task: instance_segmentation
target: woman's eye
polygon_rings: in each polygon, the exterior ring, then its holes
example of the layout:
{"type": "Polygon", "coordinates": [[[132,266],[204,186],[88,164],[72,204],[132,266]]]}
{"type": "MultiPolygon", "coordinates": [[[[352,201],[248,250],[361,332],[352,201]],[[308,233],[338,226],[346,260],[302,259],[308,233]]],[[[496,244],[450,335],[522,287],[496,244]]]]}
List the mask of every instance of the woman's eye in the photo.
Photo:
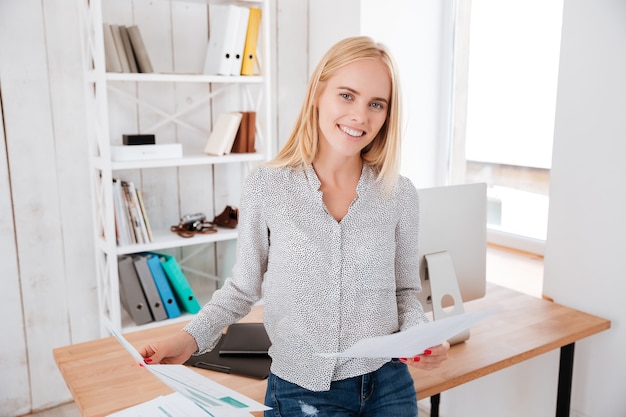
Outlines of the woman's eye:
{"type": "Polygon", "coordinates": [[[383,105],[381,103],[373,102],[375,103],[371,103],[371,106],[376,109],[383,109],[383,105]]]}
{"type": "Polygon", "coordinates": [[[341,93],[341,97],[347,100],[350,100],[352,97],[352,95],[348,93],[341,93]]]}

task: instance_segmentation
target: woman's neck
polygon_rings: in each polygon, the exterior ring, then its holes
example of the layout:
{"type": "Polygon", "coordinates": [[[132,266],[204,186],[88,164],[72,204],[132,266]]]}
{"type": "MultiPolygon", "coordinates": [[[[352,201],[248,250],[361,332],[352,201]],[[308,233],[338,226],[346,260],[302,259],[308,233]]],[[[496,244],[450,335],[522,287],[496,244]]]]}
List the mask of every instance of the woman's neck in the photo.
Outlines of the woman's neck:
{"type": "Polygon", "coordinates": [[[345,158],[315,158],[313,162],[313,166],[318,177],[323,187],[328,186],[335,188],[355,187],[361,175],[362,169],[362,159],[358,155],[357,157],[345,158]]]}

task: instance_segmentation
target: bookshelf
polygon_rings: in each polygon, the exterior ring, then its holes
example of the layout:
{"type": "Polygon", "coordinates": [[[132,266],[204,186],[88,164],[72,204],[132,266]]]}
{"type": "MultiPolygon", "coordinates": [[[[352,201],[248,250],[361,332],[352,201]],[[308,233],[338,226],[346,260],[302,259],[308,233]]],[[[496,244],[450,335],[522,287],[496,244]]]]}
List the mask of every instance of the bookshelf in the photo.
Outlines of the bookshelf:
{"type": "Polygon", "coordinates": [[[190,315],[136,326],[121,305],[117,256],[146,252],[160,252],[175,256],[185,272],[200,303],[205,303],[233,267],[237,230],[219,228],[217,233],[183,238],[169,230],[186,213],[204,212],[210,220],[228,205],[237,206],[242,182],[249,170],[275,153],[271,140],[270,29],[269,0],[247,1],[230,3],[261,9],[262,17],[258,35],[256,75],[226,75],[204,74],[208,37],[208,9],[212,3],[194,0],[84,0],[82,17],[84,58],[85,100],[88,111],[88,136],[91,170],[94,248],[96,253],[96,278],[101,335],[108,335],[108,326],[124,332],[141,328],[158,326],[189,319],[190,315]],[[114,178],[132,181],[141,192],[152,231],[152,242],[119,246],[117,242],[112,183],[114,178]],[[141,32],[154,72],[150,73],[106,72],[103,23],[119,25],[136,25],[141,32]],[[256,111],[256,152],[211,156],[202,151],[220,113],[228,111],[256,111]],[[157,143],[181,143],[183,148],[183,157],[158,160],[112,161],[110,147],[122,145],[122,134],[154,133],[157,143]]]}

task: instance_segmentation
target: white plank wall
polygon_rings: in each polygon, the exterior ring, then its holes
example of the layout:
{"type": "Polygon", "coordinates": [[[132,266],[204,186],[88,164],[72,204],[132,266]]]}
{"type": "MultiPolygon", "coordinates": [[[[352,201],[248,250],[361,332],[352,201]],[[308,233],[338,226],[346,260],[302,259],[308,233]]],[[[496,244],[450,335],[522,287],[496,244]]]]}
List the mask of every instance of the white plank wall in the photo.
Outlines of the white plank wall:
{"type": "MultiPolygon", "coordinates": [[[[29,385],[28,364],[26,356],[26,342],[22,309],[18,262],[10,181],[4,121],[0,118],[0,136],[1,140],[0,157],[0,270],[3,288],[0,305],[0,316],[4,318],[1,327],[5,342],[3,355],[0,355],[0,366],[3,371],[0,375],[0,390],[1,396],[0,411],[26,410],[28,406],[27,396],[29,392],[29,385]]],[[[0,110],[4,113],[0,100],[0,110]]]]}
{"type": "Polygon", "coordinates": [[[3,277],[3,282],[10,281],[16,293],[1,295],[20,302],[18,309],[23,313],[4,316],[4,327],[10,327],[14,333],[4,334],[10,348],[8,355],[3,355],[9,366],[2,371],[0,413],[6,415],[28,412],[33,404],[44,407],[57,403],[59,398],[66,398],[67,391],[52,358],[51,348],[89,337],[94,315],[91,307],[94,303],[91,255],[89,187],[86,178],[87,169],[84,145],[72,132],[84,122],[80,111],[74,111],[83,96],[78,68],[80,47],[77,26],[70,25],[59,28],[65,21],[76,20],[75,5],[60,1],[43,2],[29,0],[17,2],[0,2],[2,65],[1,82],[6,140],[6,163],[9,167],[10,188],[3,190],[2,195],[9,195],[13,210],[2,213],[3,222],[12,221],[15,228],[14,247],[2,252],[2,265],[18,263],[17,272],[3,277]],[[63,10],[63,21],[59,20],[58,10],[63,10]],[[28,348],[15,351],[24,343],[28,348]]]}

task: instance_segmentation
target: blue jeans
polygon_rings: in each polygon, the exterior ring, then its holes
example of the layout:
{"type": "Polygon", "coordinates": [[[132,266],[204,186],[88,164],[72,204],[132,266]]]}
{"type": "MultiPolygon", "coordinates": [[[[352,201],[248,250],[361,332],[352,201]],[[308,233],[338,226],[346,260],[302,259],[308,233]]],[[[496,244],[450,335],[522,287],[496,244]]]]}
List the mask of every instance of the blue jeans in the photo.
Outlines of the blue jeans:
{"type": "Polygon", "coordinates": [[[418,417],[416,394],[412,378],[405,364],[395,358],[376,371],[360,376],[332,382],[330,390],[320,392],[310,391],[295,384],[286,381],[271,373],[268,379],[268,385],[266,393],[265,404],[273,409],[265,412],[264,417],[418,417]]]}

